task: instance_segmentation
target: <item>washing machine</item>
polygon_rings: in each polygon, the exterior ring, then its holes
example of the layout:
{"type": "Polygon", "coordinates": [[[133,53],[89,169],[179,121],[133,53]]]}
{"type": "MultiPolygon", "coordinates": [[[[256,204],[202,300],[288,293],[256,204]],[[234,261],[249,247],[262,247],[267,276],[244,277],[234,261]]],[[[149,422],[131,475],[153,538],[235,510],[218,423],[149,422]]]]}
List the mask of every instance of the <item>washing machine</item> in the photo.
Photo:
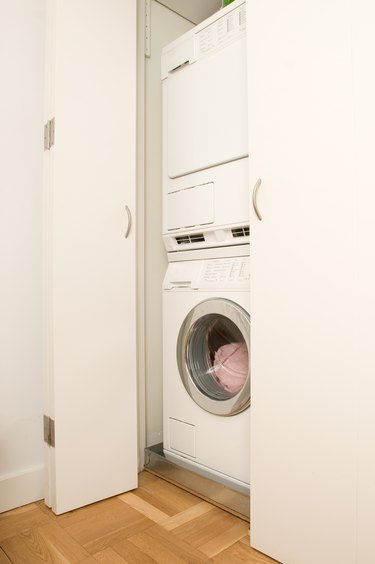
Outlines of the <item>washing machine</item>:
{"type": "MultiPolygon", "coordinates": [[[[180,260],[169,263],[163,286],[163,391],[164,455],[172,462],[227,485],[244,493],[249,493],[250,433],[250,384],[249,361],[250,350],[249,279],[249,267],[248,244],[237,250],[238,256],[201,258],[197,250],[194,260],[180,260]]],[[[179,253],[183,257],[192,258],[188,253],[179,253]]]]}

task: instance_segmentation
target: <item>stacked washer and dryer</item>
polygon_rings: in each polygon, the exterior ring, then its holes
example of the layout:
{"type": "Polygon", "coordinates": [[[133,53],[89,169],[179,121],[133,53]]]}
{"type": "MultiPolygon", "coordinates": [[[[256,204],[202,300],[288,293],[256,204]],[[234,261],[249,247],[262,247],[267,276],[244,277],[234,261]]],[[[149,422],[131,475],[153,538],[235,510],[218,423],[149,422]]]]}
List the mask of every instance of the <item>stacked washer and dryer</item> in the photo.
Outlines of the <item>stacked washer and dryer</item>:
{"type": "Polygon", "coordinates": [[[250,404],[249,223],[246,66],[246,0],[235,1],[166,47],[162,54],[163,121],[163,236],[169,262],[163,285],[163,393],[164,453],[169,460],[244,492],[249,492],[250,404]]]}

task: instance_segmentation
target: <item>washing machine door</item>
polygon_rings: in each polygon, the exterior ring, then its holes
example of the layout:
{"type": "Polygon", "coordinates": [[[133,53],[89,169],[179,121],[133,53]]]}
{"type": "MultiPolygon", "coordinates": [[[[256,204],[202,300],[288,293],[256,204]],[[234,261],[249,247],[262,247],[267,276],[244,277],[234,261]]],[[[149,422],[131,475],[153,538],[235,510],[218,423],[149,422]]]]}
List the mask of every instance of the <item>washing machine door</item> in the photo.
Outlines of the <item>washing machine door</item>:
{"type": "Polygon", "coordinates": [[[243,308],[231,300],[215,298],[202,301],[189,312],[180,329],[177,344],[177,361],[180,375],[185,388],[193,400],[203,409],[211,413],[222,416],[232,416],[246,409],[250,404],[250,379],[249,364],[250,342],[250,316],[243,308]]]}

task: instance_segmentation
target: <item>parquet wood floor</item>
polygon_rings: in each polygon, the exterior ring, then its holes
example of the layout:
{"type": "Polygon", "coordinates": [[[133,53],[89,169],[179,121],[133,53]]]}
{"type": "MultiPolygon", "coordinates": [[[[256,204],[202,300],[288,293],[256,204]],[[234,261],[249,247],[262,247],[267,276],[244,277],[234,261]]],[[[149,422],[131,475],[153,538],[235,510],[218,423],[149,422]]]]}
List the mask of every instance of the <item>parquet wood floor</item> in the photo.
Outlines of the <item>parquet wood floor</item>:
{"type": "Polygon", "coordinates": [[[54,515],[41,501],[4,513],[0,515],[0,564],[74,563],[87,564],[191,564],[206,563],[229,564],[271,564],[275,561],[250,548],[248,523],[149,473],[143,471],[139,477],[139,489],[59,516],[54,515]]]}

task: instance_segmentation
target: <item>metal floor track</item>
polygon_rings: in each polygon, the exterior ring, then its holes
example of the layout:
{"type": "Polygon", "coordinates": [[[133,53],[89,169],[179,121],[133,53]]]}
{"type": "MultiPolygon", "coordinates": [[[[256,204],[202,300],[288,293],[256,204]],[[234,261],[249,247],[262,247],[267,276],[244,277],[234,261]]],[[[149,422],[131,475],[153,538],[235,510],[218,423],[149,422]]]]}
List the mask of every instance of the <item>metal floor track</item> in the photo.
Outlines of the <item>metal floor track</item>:
{"type": "Polygon", "coordinates": [[[215,481],[179,466],[166,459],[163,452],[163,444],[161,443],[145,449],[145,470],[146,470],[186,490],[193,494],[226,510],[249,522],[250,508],[250,503],[249,496],[232,489],[215,481]]]}

